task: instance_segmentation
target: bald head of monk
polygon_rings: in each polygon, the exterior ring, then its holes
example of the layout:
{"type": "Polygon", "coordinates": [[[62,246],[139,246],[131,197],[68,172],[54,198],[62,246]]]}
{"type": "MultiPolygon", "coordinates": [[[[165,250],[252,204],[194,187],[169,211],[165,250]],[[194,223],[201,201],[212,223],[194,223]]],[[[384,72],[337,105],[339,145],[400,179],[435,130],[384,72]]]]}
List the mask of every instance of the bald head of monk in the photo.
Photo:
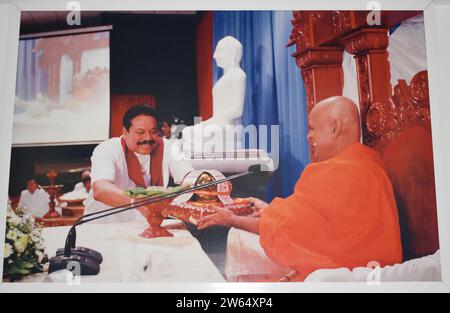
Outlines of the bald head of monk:
{"type": "Polygon", "coordinates": [[[360,118],[358,109],[355,103],[351,100],[345,97],[338,96],[326,99],[321,101],[311,110],[309,118],[309,127],[308,140],[310,144],[312,152],[312,162],[320,162],[330,159],[336,156],[349,146],[360,141],[360,118]]]}

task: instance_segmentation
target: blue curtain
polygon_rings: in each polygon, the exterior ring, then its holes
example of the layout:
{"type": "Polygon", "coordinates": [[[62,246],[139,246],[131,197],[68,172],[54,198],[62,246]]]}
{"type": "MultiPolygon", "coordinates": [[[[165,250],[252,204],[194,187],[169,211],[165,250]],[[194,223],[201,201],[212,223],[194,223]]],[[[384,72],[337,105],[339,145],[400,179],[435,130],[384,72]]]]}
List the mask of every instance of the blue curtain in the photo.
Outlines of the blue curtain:
{"type": "MultiPolygon", "coordinates": [[[[251,124],[256,126],[263,125],[280,125],[279,144],[279,166],[268,188],[266,200],[270,201],[275,196],[285,197],[291,194],[294,186],[304,168],[309,162],[309,149],[306,137],[308,131],[307,122],[306,99],[304,87],[300,72],[292,55],[295,51],[295,47],[285,48],[292,29],[291,23],[292,11],[220,11],[214,13],[213,38],[214,49],[219,40],[226,36],[230,35],[238,39],[243,45],[244,51],[241,65],[247,76],[247,86],[243,122],[244,126],[251,124]]],[[[213,81],[217,81],[221,74],[214,63],[213,70],[213,81]]]]}

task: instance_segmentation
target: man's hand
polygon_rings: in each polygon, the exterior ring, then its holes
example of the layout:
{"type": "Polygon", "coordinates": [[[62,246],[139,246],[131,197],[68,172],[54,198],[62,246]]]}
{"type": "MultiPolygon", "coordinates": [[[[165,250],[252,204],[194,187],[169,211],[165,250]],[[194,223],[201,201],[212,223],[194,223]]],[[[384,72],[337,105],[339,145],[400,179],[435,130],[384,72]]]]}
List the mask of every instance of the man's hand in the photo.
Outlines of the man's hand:
{"type": "Polygon", "coordinates": [[[236,216],[231,210],[216,206],[208,206],[208,209],[216,211],[215,212],[215,213],[211,215],[202,218],[198,220],[198,230],[202,230],[209,227],[217,225],[232,227],[234,219],[236,216]]]}
{"type": "Polygon", "coordinates": [[[251,197],[249,198],[243,199],[253,204],[252,210],[253,208],[254,212],[252,215],[254,217],[261,217],[262,213],[262,209],[263,211],[269,204],[267,203],[262,200],[255,198],[251,197]]]}

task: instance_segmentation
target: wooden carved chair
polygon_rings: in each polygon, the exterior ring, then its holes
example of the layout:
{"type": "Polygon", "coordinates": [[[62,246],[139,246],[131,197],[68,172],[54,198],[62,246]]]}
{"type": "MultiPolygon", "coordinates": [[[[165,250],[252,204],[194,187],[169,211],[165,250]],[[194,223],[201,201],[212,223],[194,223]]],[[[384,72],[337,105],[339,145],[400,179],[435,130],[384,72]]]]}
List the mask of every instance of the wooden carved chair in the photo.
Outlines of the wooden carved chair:
{"type": "Polygon", "coordinates": [[[405,261],[435,253],[439,246],[432,141],[427,71],[420,72],[413,78],[409,86],[403,79],[392,89],[390,82],[390,68],[387,49],[389,42],[388,30],[403,21],[421,12],[382,12],[382,25],[374,27],[367,25],[367,12],[355,11],[294,11],[293,27],[290,44],[296,45],[297,51],[294,56],[301,70],[307,93],[308,111],[320,100],[333,96],[342,95],[343,83],[342,54],[344,50],[354,56],[357,68],[359,97],[363,137],[363,142],[377,151],[383,160],[394,187],[399,212],[405,261]]]}
{"type": "MultiPolygon", "coordinates": [[[[367,25],[367,12],[355,11],[296,11],[293,15],[293,28],[289,44],[296,46],[295,60],[301,71],[305,86],[308,112],[322,99],[343,94],[344,78],[342,64],[344,50],[354,56],[357,68],[359,99],[363,137],[363,143],[377,151],[384,162],[393,185],[399,211],[404,257],[405,261],[433,254],[439,249],[439,245],[430,114],[427,71],[417,73],[409,85],[402,79],[393,89],[390,82],[390,67],[387,50],[389,43],[388,30],[405,19],[415,16],[421,12],[382,12],[382,26],[372,27],[367,25]]],[[[226,273],[230,274],[228,278],[234,281],[281,281],[289,281],[296,274],[274,264],[265,255],[258,243],[257,237],[237,230],[231,230],[229,238],[226,273]],[[246,264],[246,260],[252,259],[252,264],[246,264]]]]}
{"type": "Polygon", "coordinates": [[[391,99],[383,103],[374,103],[369,107],[366,117],[366,135],[365,142],[379,153],[383,160],[394,187],[400,219],[402,234],[402,241],[405,259],[417,258],[435,253],[439,248],[436,199],[433,158],[427,71],[416,74],[409,87],[404,80],[400,80],[391,99]]]}

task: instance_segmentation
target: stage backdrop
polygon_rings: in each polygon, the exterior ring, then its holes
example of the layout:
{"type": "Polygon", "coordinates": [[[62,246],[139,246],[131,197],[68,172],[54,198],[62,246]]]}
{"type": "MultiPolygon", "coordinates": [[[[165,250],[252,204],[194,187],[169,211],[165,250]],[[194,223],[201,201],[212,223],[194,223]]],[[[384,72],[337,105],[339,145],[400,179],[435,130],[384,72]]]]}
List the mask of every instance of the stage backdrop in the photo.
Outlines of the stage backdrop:
{"type": "Polygon", "coordinates": [[[109,31],[20,40],[17,77],[13,138],[13,145],[39,145],[43,144],[92,142],[107,139],[109,134],[109,118],[110,98],[109,77],[110,73],[109,48],[109,31]]]}
{"type": "MultiPolygon", "coordinates": [[[[309,149],[307,141],[307,123],[306,98],[303,82],[298,68],[292,55],[295,51],[295,47],[286,48],[292,28],[291,22],[292,16],[292,11],[243,11],[237,12],[214,12],[214,38],[213,43],[215,48],[219,40],[228,35],[233,36],[242,42],[244,51],[242,66],[247,75],[247,88],[243,124],[266,125],[280,125],[280,136],[279,167],[268,189],[266,200],[270,200],[275,196],[288,196],[293,192],[293,188],[305,166],[309,163],[309,149]]],[[[214,63],[213,72],[213,82],[217,81],[221,74],[214,63]]]]}

